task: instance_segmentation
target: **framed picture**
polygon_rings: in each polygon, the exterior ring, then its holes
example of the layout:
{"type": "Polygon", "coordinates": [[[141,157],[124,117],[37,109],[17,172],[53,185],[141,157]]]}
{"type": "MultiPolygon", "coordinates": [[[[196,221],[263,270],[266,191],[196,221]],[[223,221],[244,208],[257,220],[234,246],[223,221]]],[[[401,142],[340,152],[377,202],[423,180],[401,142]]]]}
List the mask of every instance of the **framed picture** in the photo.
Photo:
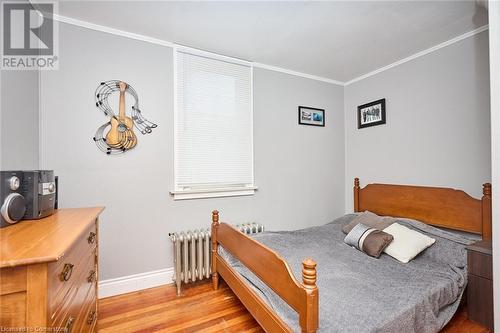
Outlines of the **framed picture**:
{"type": "Polygon", "coordinates": [[[384,124],[386,123],[386,106],[385,99],[381,99],[376,101],[359,106],[358,107],[358,129],[373,126],[384,124]]]}
{"type": "Polygon", "coordinates": [[[298,123],[304,125],[321,126],[325,127],[325,110],[323,109],[314,108],[302,106],[298,106],[298,123]]]}

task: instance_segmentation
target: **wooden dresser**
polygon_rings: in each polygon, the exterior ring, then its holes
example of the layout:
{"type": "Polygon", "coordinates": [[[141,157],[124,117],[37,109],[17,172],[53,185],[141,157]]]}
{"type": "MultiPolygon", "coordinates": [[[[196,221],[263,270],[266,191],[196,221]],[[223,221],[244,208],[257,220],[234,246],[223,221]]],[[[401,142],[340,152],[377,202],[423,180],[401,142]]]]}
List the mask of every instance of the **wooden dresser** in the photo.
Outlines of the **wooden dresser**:
{"type": "Polygon", "coordinates": [[[54,215],[40,220],[24,221],[0,230],[0,331],[53,332],[95,332],[97,319],[98,241],[98,217],[104,208],[94,208],[68,209],[58,209],[54,215]]]}
{"type": "Polygon", "coordinates": [[[482,240],[467,247],[468,255],[468,275],[467,298],[469,319],[479,323],[493,331],[493,289],[492,266],[492,242],[487,240],[482,240]]]}

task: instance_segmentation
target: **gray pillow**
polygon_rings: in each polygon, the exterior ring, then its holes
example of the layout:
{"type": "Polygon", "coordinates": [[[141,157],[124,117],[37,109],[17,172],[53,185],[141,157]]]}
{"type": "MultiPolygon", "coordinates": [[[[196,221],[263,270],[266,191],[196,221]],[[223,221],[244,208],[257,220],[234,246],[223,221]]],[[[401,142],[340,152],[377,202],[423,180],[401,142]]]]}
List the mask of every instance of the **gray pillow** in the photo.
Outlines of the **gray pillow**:
{"type": "Polygon", "coordinates": [[[357,224],[361,223],[367,226],[378,230],[382,230],[386,228],[392,224],[397,220],[391,217],[385,217],[379,216],[369,211],[365,211],[354,218],[351,222],[346,225],[342,227],[342,231],[347,235],[357,224]]]}
{"type": "Polygon", "coordinates": [[[344,240],[345,243],[373,257],[379,258],[381,254],[384,250],[393,240],[393,236],[380,230],[373,229],[363,224],[356,224],[352,229],[347,235],[344,240]]]}

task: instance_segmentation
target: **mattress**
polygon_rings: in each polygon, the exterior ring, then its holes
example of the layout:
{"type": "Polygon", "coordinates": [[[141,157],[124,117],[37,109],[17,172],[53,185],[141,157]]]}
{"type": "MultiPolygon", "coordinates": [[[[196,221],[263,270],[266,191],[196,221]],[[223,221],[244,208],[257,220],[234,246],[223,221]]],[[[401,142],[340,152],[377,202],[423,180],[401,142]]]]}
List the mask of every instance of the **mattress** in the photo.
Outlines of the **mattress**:
{"type": "MultiPolygon", "coordinates": [[[[326,225],[293,231],[267,232],[254,235],[253,238],[279,253],[289,264],[297,280],[301,281],[302,260],[308,257],[313,258],[317,263],[317,285],[319,289],[319,332],[417,332],[421,333],[438,332],[452,317],[458,307],[467,282],[467,265],[465,245],[471,244],[474,240],[463,235],[435,228],[414,220],[401,219],[396,222],[436,239],[436,243],[407,264],[402,263],[385,254],[378,259],[369,256],[345,244],[341,228],[355,217],[355,214],[348,214],[326,225]]],[[[300,332],[297,313],[291,308],[275,293],[239,261],[223,248],[219,247],[220,254],[274,310],[295,332],[300,332]]]]}

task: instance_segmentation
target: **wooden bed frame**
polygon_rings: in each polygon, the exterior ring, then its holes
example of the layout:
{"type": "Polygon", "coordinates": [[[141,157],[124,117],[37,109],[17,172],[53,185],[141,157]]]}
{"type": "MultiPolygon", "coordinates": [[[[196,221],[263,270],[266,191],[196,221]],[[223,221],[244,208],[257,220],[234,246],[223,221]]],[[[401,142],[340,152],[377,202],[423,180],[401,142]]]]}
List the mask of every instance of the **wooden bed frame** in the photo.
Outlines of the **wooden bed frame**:
{"type": "MultiPolygon", "coordinates": [[[[237,258],[298,313],[301,331],[309,333],[316,332],[319,326],[319,293],[316,284],[316,263],[311,259],[305,259],[302,263],[302,283],[296,280],[288,264],[279,254],[228,224],[219,222],[219,211],[212,211],[212,281],[214,290],[218,288],[219,275],[224,280],[266,332],[292,332],[285,322],[253,291],[249,285],[218,253],[217,249],[219,244],[237,258]]],[[[478,234],[484,239],[491,239],[491,184],[487,183],[483,185],[483,196],[481,200],[473,198],[463,191],[447,188],[381,184],[370,184],[363,188],[359,187],[359,178],[354,179],[354,212],[369,210],[379,215],[383,215],[415,219],[435,226],[478,234]]]]}

